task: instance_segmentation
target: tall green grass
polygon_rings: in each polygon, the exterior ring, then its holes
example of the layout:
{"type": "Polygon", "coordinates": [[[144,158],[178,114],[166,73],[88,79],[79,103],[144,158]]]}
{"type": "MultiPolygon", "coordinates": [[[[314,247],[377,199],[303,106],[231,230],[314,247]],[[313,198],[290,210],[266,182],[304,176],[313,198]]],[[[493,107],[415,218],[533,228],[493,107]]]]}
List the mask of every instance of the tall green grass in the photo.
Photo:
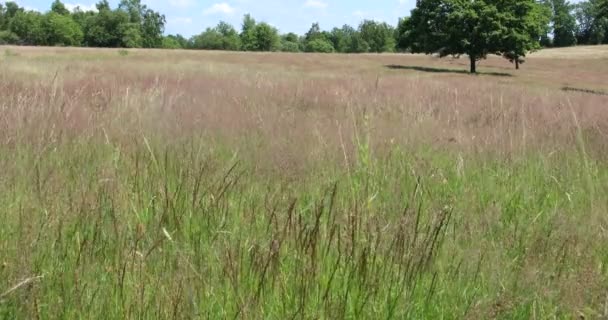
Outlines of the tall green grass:
{"type": "Polygon", "coordinates": [[[504,158],[496,154],[465,154],[435,149],[395,147],[385,154],[373,154],[367,137],[358,137],[358,157],[351,167],[319,166],[295,180],[257,169],[255,163],[226,147],[213,147],[199,139],[170,145],[142,137],[128,146],[82,139],[37,149],[30,145],[2,146],[0,163],[5,169],[0,177],[0,319],[244,318],[249,319],[347,319],[569,318],[581,315],[591,318],[605,316],[608,252],[606,241],[605,195],[608,166],[576,150],[550,155],[532,152],[504,158]]]}

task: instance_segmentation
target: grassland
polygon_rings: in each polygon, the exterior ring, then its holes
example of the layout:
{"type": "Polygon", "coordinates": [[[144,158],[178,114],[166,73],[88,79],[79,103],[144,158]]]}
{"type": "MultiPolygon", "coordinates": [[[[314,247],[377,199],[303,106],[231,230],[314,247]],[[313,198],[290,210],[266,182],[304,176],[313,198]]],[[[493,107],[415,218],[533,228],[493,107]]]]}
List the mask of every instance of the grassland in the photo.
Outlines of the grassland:
{"type": "Polygon", "coordinates": [[[0,318],[5,319],[404,319],[494,319],[599,318],[608,316],[608,156],[608,96],[597,94],[608,90],[608,55],[603,47],[533,54],[519,71],[497,57],[482,62],[480,76],[465,75],[466,61],[407,55],[334,55],[133,50],[121,55],[117,50],[3,47],[0,66],[0,318]],[[596,92],[563,91],[564,86],[596,92]]]}

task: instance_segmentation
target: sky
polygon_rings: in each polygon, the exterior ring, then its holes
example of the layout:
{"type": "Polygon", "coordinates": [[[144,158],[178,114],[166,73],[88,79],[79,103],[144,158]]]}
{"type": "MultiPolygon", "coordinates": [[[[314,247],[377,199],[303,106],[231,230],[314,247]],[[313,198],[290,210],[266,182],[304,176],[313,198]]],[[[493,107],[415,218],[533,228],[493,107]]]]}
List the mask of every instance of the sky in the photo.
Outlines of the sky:
{"type": "MultiPolygon", "coordinates": [[[[392,25],[396,25],[399,17],[407,16],[415,4],[415,0],[141,0],[149,7],[166,15],[167,22],[165,33],[170,34],[178,33],[188,37],[201,32],[207,27],[214,26],[220,21],[225,21],[240,29],[243,15],[249,13],[258,21],[264,21],[278,28],[283,33],[292,32],[303,34],[308,30],[313,22],[319,22],[322,29],[326,30],[348,24],[356,27],[363,19],[369,19],[386,22],[392,25]]],[[[28,9],[43,11],[48,11],[53,0],[16,0],[20,5],[28,9]]],[[[93,8],[97,0],[62,0],[69,9],[78,5],[82,8],[93,8]]],[[[118,0],[109,0],[113,8],[117,6],[118,0]]]]}

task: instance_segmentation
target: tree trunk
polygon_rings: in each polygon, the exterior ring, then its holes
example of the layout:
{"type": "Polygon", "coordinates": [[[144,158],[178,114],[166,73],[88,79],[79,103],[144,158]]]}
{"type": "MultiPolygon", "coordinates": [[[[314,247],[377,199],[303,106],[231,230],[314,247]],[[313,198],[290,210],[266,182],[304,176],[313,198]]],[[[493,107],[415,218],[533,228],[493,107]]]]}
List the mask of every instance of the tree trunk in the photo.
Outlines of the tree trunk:
{"type": "Polygon", "coordinates": [[[472,74],[476,74],[476,57],[473,55],[469,55],[470,61],[470,73],[472,74]]]}
{"type": "Polygon", "coordinates": [[[519,70],[519,59],[520,58],[516,57],[515,62],[516,70],[519,70]]]}

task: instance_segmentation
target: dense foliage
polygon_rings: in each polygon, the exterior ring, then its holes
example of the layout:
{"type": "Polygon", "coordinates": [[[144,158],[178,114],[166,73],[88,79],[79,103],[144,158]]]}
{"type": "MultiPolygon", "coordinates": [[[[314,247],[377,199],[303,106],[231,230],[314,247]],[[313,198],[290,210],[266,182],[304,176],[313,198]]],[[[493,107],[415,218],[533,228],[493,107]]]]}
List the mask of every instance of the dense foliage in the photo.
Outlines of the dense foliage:
{"type": "Polygon", "coordinates": [[[84,11],[78,7],[70,12],[60,0],[54,0],[47,13],[24,9],[14,2],[0,3],[0,44],[67,46],[186,49],[344,53],[387,52],[403,51],[412,52],[437,53],[441,56],[467,54],[471,59],[474,72],[474,62],[491,54],[498,54],[515,63],[518,68],[526,53],[542,47],[608,43],[608,0],[586,0],[573,5],[566,0],[516,0],[512,1],[490,0],[418,0],[410,17],[400,19],[396,27],[383,22],[365,20],[357,27],[347,25],[329,30],[323,30],[318,23],[313,23],[309,31],[301,36],[292,33],[280,34],[276,28],[265,22],[257,22],[251,15],[245,15],[240,30],[224,21],[188,39],[180,35],[164,35],[165,16],[149,8],[139,0],[121,0],[116,8],[111,8],[108,0],[100,0],[94,11],[84,11]]]}
{"type": "Polygon", "coordinates": [[[0,4],[0,43],[13,44],[63,46],[120,47],[133,47],[156,48],[163,47],[165,19],[164,15],[150,9],[139,0],[121,0],[117,9],[111,9],[107,0],[103,0],[98,3],[95,11],[83,11],[78,7],[71,12],[66,7],[60,0],[55,0],[51,5],[51,9],[45,13],[25,9],[20,7],[14,2],[6,2],[4,5],[0,4]]]}

